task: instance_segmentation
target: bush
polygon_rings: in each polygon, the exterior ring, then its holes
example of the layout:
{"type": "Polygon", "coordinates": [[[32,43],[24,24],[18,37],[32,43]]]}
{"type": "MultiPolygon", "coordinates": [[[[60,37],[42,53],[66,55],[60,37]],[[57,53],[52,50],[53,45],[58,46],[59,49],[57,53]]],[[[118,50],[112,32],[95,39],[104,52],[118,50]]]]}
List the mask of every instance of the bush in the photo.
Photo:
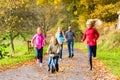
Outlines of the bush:
{"type": "Polygon", "coordinates": [[[107,33],[107,36],[106,34],[102,36],[99,40],[99,43],[98,43],[101,48],[102,49],[107,47],[108,50],[112,50],[116,48],[120,47],[120,31],[116,30],[112,31],[111,31],[107,33]]]}
{"type": "Polygon", "coordinates": [[[119,9],[119,8],[118,4],[114,5],[115,4],[110,4],[106,5],[102,6],[104,5],[98,5],[94,11],[95,12],[90,15],[92,18],[97,18],[101,19],[106,22],[111,22],[116,20],[117,18],[117,13],[119,9]]]}
{"type": "Polygon", "coordinates": [[[9,47],[10,43],[5,42],[8,38],[8,34],[5,34],[1,36],[0,41],[0,57],[3,58],[3,57],[8,55],[8,51],[7,53],[5,49],[8,47],[9,47]]]}

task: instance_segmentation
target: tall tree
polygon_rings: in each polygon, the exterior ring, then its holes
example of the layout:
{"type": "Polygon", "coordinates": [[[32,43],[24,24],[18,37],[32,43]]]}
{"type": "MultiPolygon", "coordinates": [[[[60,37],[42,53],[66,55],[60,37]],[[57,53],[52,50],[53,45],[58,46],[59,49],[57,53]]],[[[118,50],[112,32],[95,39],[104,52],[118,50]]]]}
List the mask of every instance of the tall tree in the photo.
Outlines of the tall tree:
{"type": "Polygon", "coordinates": [[[0,18],[0,22],[1,28],[2,26],[5,30],[6,31],[9,33],[9,38],[11,43],[11,47],[14,54],[14,47],[13,40],[14,40],[16,36],[20,35],[24,35],[22,34],[26,32],[30,33],[29,31],[33,30],[31,28],[36,25],[39,25],[39,17],[37,17],[38,13],[36,10],[36,8],[37,6],[35,1],[31,0],[16,0],[18,1],[14,0],[1,0],[0,5],[1,5],[0,8],[1,9],[0,14],[1,15],[0,18]]]}

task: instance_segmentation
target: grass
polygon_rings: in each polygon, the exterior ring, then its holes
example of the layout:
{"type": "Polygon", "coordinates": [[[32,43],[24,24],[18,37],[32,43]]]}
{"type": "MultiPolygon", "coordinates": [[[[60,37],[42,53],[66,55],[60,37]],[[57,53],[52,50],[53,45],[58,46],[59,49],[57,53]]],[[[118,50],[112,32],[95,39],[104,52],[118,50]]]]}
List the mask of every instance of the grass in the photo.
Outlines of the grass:
{"type": "MultiPolygon", "coordinates": [[[[120,51],[119,53],[120,48],[109,50],[108,49],[107,45],[105,48],[105,45],[103,49],[102,47],[101,49],[102,45],[98,45],[97,50],[97,58],[101,60],[105,66],[107,66],[110,71],[116,76],[120,77],[120,51]]],[[[81,49],[86,53],[87,53],[87,49],[85,44],[81,43],[76,43],[75,46],[81,49]]]]}
{"type": "MultiPolygon", "coordinates": [[[[97,52],[97,58],[101,60],[104,64],[106,66],[107,66],[112,73],[117,76],[120,76],[120,55],[119,50],[120,48],[109,50],[108,51],[107,46],[104,46],[104,48],[101,48],[102,45],[98,45],[97,52]]],[[[1,66],[4,67],[9,66],[13,66],[17,64],[21,63],[27,60],[34,59],[35,57],[35,53],[34,49],[29,55],[27,52],[27,46],[26,42],[22,41],[18,39],[16,39],[14,43],[15,45],[15,51],[16,53],[11,57],[0,59],[0,68],[1,66]]],[[[87,53],[87,51],[86,44],[84,43],[75,43],[75,47],[76,47],[82,50],[86,53],[87,53]]],[[[44,48],[43,54],[44,53],[46,53],[47,47],[46,45],[44,48]]],[[[8,50],[6,51],[10,51],[10,47],[6,49],[8,50]]]]}
{"type": "Polygon", "coordinates": [[[13,66],[20,63],[25,61],[28,60],[35,58],[34,54],[31,54],[27,55],[29,54],[25,55],[21,54],[23,55],[16,56],[5,58],[0,60],[0,66],[3,67],[13,66]]]}
{"type": "MultiPolygon", "coordinates": [[[[120,76],[120,56],[119,49],[109,50],[103,50],[105,49],[101,50],[102,49],[99,50],[98,48],[98,50],[97,54],[98,52],[97,56],[104,64],[105,65],[109,68],[111,72],[117,76],[120,76]]],[[[107,47],[106,46],[106,48],[107,48],[107,47]]]]}
{"type": "MultiPolygon", "coordinates": [[[[27,48],[27,42],[24,41],[20,39],[15,39],[14,43],[15,45],[15,54],[12,54],[12,57],[8,57],[1,59],[0,60],[0,67],[8,67],[13,66],[17,64],[21,63],[28,60],[34,59],[36,57],[34,48],[33,51],[32,50],[29,54],[27,48]]],[[[6,50],[7,51],[8,51],[11,56],[11,50],[9,46],[6,50]]],[[[43,53],[45,54],[46,53],[47,45],[44,47],[44,49],[43,53]]]]}

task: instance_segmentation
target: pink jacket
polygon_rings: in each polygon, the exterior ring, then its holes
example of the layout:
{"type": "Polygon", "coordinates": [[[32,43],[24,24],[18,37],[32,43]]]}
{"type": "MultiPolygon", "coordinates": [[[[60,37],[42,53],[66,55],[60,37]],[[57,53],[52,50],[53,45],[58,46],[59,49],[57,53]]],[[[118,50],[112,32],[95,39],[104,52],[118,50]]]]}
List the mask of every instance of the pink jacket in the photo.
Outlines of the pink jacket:
{"type": "Polygon", "coordinates": [[[45,37],[43,34],[35,34],[31,41],[31,44],[34,44],[35,41],[35,47],[39,49],[42,49],[40,48],[44,47],[46,38],[45,37]]]}

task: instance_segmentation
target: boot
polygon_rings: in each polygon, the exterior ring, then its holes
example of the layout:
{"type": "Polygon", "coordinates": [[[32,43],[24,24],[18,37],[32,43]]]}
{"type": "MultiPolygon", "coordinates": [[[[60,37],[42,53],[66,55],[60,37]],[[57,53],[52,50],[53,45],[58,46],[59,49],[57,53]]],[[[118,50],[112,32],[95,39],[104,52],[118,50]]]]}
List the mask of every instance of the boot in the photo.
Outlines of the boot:
{"type": "Polygon", "coordinates": [[[90,59],[89,62],[89,70],[92,70],[92,59],[90,59]]]}

